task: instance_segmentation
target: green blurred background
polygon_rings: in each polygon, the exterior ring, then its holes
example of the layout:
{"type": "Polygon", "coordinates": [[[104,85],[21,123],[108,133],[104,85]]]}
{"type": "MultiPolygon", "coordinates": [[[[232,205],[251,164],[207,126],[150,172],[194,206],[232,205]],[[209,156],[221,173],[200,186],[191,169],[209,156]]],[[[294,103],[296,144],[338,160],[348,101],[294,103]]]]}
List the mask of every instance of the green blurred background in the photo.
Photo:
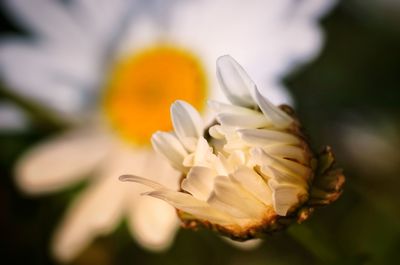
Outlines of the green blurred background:
{"type": "MultiPolygon", "coordinates": [[[[329,143],[336,153],[338,164],[345,169],[347,180],[343,196],[331,206],[318,210],[306,224],[292,226],[289,232],[284,232],[267,238],[259,248],[249,251],[240,250],[225,243],[221,238],[209,231],[179,231],[174,244],[168,251],[156,254],[144,250],[134,243],[123,223],[113,234],[97,239],[94,244],[75,260],[72,264],[233,264],[397,264],[400,258],[400,156],[398,152],[400,142],[400,1],[349,0],[341,2],[322,22],[326,36],[326,44],[318,59],[289,76],[285,81],[295,98],[297,111],[316,150],[329,143]]],[[[20,193],[13,182],[13,166],[19,155],[36,143],[61,129],[56,124],[37,113],[33,117],[33,129],[23,133],[0,133],[0,216],[1,254],[2,264],[57,264],[48,252],[51,235],[71,199],[86,183],[80,184],[61,193],[31,198],[20,193]]],[[[20,31],[1,10],[0,21],[2,33],[20,31]]],[[[0,99],[9,99],[2,89],[0,99]]],[[[23,105],[29,114],[30,105],[23,105]]],[[[23,103],[17,98],[12,98],[17,103],[23,103]]]]}

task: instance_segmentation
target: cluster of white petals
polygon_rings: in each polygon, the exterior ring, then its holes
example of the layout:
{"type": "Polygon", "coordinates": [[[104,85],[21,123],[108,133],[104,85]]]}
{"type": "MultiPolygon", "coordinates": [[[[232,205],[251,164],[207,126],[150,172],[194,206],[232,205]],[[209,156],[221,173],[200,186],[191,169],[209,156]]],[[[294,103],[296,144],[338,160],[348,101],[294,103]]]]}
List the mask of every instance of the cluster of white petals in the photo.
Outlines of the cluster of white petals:
{"type": "Polygon", "coordinates": [[[181,191],[175,191],[142,177],[129,175],[122,176],[121,179],[141,183],[154,189],[144,194],[166,201],[184,213],[191,215],[194,219],[207,221],[225,227],[244,229],[267,222],[271,217],[286,216],[291,209],[303,202],[308,196],[309,183],[312,175],[309,149],[302,138],[296,131],[296,121],[289,115],[260,94],[254,83],[238,63],[229,56],[221,56],[217,62],[217,74],[221,86],[232,105],[213,101],[208,104],[215,113],[216,124],[206,128],[198,112],[186,102],[176,101],[171,108],[171,116],[174,128],[174,132],[156,132],[152,138],[153,147],[167,158],[172,165],[183,173],[184,177],[180,184],[181,191]]]}

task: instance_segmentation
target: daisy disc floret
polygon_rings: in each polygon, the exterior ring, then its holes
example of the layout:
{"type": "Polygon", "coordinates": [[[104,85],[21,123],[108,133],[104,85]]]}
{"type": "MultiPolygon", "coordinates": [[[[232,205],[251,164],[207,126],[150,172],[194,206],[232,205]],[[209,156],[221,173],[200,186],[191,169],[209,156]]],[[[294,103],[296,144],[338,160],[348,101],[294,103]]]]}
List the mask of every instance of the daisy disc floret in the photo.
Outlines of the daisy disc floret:
{"type": "Polygon", "coordinates": [[[183,173],[179,191],[175,191],[143,177],[128,175],[120,176],[121,180],[141,183],[153,189],[145,194],[165,201],[174,206],[185,227],[194,228],[202,226],[215,230],[236,240],[245,240],[258,237],[282,229],[294,221],[300,222],[308,218],[314,207],[328,204],[339,198],[344,180],[341,170],[332,170],[334,160],[329,146],[318,156],[312,152],[299,122],[291,108],[287,106],[277,107],[261,94],[252,80],[239,64],[229,56],[221,56],[217,62],[217,74],[220,85],[232,105],[210,100],[209,105],[215,113],[215,122],[206,127],[197,111],[185,101],[176,101],[171,107],[171,115],[174,132],[156,132],[152,138],[153,147],[168,159],[172,166],[183,173]]]}

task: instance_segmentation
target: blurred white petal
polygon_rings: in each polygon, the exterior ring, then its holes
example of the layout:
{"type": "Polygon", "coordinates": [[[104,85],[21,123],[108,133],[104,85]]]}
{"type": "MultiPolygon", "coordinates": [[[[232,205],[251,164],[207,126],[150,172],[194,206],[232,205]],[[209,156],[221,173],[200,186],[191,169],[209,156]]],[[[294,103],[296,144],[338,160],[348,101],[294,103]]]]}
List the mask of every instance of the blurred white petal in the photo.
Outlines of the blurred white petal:
{"type": "Polygon", "coordinates": [[[16,16],[18,22],[21,22],[26,27],[36,34],[37,34],[52,41],[64,42],[63,41],[69,42],[73,40],[78,43],[86,38],[81,29],[71,15],[66,5],[60,1],[44,0],[38,0],[34,1],[30,0],[6,0],[5,3],[6,7],[16,16]]]}
{"type": "Polygon", "coordinates": [[[162,33],[155,20],[148,16],[142,15],[134,18],[125,30],[117,44],[116,51],[116,56],[117,58],[121,57],[125,55],[130,55],[135,53],[143,49],[148,49],[153,47],[162,42],[161,37],[162,33]]]}
{"type": "MultiPolygon", "coordinates": [[[[126,191],[128,196],[125,202],[125,209],[130,232],[134,237],[142,246],[151,250],[162,250],[168,247],[173,240],[177,227],[178,221],[175,210],[169,205],[162,201],[139,195],[142,193],[149,190],[147,187],[139,185],[130,185],[125,183],[128,189],[126,191]]],[[[114,170],[112,170],[114,177],[128,172],[137,175],[144,176],[164,187],[172,189],[177,189],[179,180],[181,173],[173,169],[164,158],[147,148],[139,149],[130,151],[128,148],[115,162],[114,170]]]]}
{"type": "Polygon", "coordinates": [[[110,233],[120,221],[124,211],[129,187],[123,183],[118,181],[118,175],[110,174],[110,172],[95,180],[80,196],[78,196],[75,200],[67,212],[62,223],[57,230],[53,242],[53,251],[55,256],[62,261],[69,261],[76,256],[85,248],[89,245],[96,236],[110,233]]]}
{"type": "Polygon", "coordinates": [[[136,240],[144,247],[151,250],[156,251],[164,250],[171,245],[179,225],[179,221],[176,215],[176,210],[170,205],[163,201],[145,196],[138,198],[132,198],[128,210],[128,218],[130,230],[136,240]]]}
{"type": "Polygon", "coordinates": [[[138,1],[130,0],[115,0],[111,1],[107,0],[74,0],[70,5],[71,13],[77,20],[80,26],[81,26],[85,29],[87,34],[93,35],[100,45],[107,46],[112,39],[116,37],[124,27],[126,23],[126,20],[130,18],[130,13],[134,13],[133,6],[138,1]]]}
{"type": "MultiPolygon", "coordinates": [[[[183,1],[174,7],[168,34],[172,41],[177,42],[183,47],[189,47],[197,51],[198,55],[203,59],[210,76],[215,72],[215,59],[222,54],[229,54],[238,59],[259,86],[263,88],[263,93],[275,103],[290,103],[291,99],[287,98],[288,94],[282,92],[283,87],[279,84],[280,78],[296,67],[309,61],[319,52],[321,45],[321,33],[317,24],[319,16],[326,12],[336,1],[325,0],[317,1],[276,0],[272,1],[257,0],[246,3],[240,0],[207,0],[203,1],[183,1]]],[[[212,97],[220,97],[217,91],[213,91],[212,97]]],[[[214,79],[211,86],[216,86],[214,79]]]]}
{"type": "Polygon", "coordinates": [[[16,166],[16,180],[19,187],[24,191],[31,194],[51,192],[59,190],[87,177],[90,172],[105,158],[108,153],[112,143],[107,135],[95,130],[76,130],[58,136],[28,151],[19,161],[16,166]]]}
{"type": "Polygon", "coordinates": [[[98,77],[98,68],[93,58],[95,55],[88,52],[77,53],[55,49],[54,47],[50,47],[27,42],[15,39],[3,39],[0,45],[0,73],[3,80],[7,83],[8,87],[20,95],[35,101],[60,112],[72,114],[81,111],[86,99],[85,89],[92,87],[98,77]]]}

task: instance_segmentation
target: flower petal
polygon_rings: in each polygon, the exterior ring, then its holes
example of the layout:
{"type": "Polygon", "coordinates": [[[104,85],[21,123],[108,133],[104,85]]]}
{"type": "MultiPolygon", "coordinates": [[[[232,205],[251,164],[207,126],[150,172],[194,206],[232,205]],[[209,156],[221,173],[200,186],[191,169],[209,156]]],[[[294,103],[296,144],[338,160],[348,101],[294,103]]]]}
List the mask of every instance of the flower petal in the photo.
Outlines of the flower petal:
{"type": "Polygon", "coordinates": [[[7,0],[5,3],[11,13],[12,12],[16,17],[18,22],[22,22],[24,25],[35,33],[47,38],[61,42],[66,41],[75,40],[71,44],[79,42],[87,37],[83,34],[82,30],[73,18],[66,5],[59,1],[38,0],[34,1],[24,0],[7,0]]]}
{"type": "Polygon", "coordinates": [[[159,183],[147,178],[137,176],[133,175],[121,175],[119,178],[120,181],[126,181],[139,183],[149,187],[155,190],[160,189],[166,189],[166,187],[165,187],[159,183]]]}
{"type": "Polygon", "coordinates": [[[172,243],[179,224],[175,209],[170,205],[164,201],[156,200],[153,198],[142,196],[139,197],[135,196],[131,196],[130,202],[127,206],[128,215],[128,224],[131,232],[136,240],[143,246],[153,251],[162,251],[169,247],[172,243]]]}
{"type": "Polygon", "coordinates": [[[306,153],[304,149],[297,146],[285,145],[269,145],[271,146],[267,146],[263,147],[263,150],[270,155],[282,158],[291,159],[289,160],[294,160],[300,163],[305,163],[307,157],[306,153]]]}
{"type": "Polygon", "coordinates": [[[233,216],[237,218],[260,218],[265,211],[265,207],[262,203],[249,193],[225,176],[218,176],[215,178],[214,191],[208,201],[212,206],[233,216]]]}
{"type": "Polygon", "coordinates": [[[247,167],[243,166],[229,176],[231,180],[239,184],[250,193],[255,196],[255,197],[266,205],[271,205],[272,201],[272,194],[271,190],[267,184],[260,175],[259,175],[253,170],[247,167]]]}
{"type": "Polygon", "coordinates": [[[273,180],[270,184],[272,188],[273,192],[273,206],[276,213],[281,216],[286,216],[287,213],[290,208],[295,205],[299,202],[299,194],[301,194],[301,190],[296,186],[288,184],[283,185],[281,184],[274,184],[273,180]]]}
{"type": "Polygon", "coordinates": [[[307,187],[307,181],[312,173],[310,168],[293,161],[285,159],[273,157],[264,152],[261,148],[253,148],[251,151],[252,158],[256,164],[260,165],[261,168],[261,172],[270,178],[274,178],[281,183],[285,183],[296,184],[302,187],[307,187]]]}
{"type": "Polygon", "coordinates": [[[105,133],[100,130],[78,130],[70,132],[64,134],[37,146],[24,155],[19,161],[16,166],[16,179],[17,183],[22,190],[28,193],[33,194],[51,192],[61,189],[86,177],[100,162],[108,154],[113,142],[105,133]]]}
{"type": "Polygon", "coordinates": [[[183,172],[186,172],[187,170],[182,164],[184,159],[188,154],[182,145],[174,134],[163,132],[157,132],[152,135],[151,141],[154,149],[168,159],[174,168],[183,172]]]}
{"type": "Polygon", "coordinates": [[[251,96],[250,91],[254,90],[256,86],[245,71],[232,57],[228,55],[224,55],[217,59],[217,76],[221,87],[228,99],[234,104],[246,107],[254,107],[255,103],[251,96]]]}
{"type": "Polygon", "coordinates": [[[261,129],[263,130],[251,129],[239,129],[238,132],[242,140],[252,145],[257,146],[262,146],[278,144],[297,145],[301,144],[298,138],[291,134],[283,132],[273,130],[261,129]]]}
{"type": "Polygon", "coordinates": [[[271,123],[267,118],[266,120],[265,116],[260,113],[248,114],[237,114],[225,113],[221,113],[216,116],[217,121],[224,126],[240,127],[245,128],[260,128],[267,127],[271,125],[271,123]]]}
{"type": "Polygon", "coordinates": [[[124,184],[117,181],[114,175],[110,175],[99,179],[96,183],[92,183],[88,189],[76,199],[67,212],[65,218],[60,226],[57,230],[53,242],[53,251],[56,257],[62,261],[67,262],[71,260],[79,254],[96,236],[109,233],[116,227],[123,213],[127,188],[124,184]]]}
{"type": "Polygon", "coordinates": [[[181,187],[186,191],[192,194],[196,198],[203,201],[207,200],[211,193],[213,188],[215,176],[215,172],[209,168],[196,166],[198,167],[192,167],[187,176],[182,182],[181,187]]]}
{"type": "MultiPolygon", "coordinates": [[[[148,249],[157,251],[165,249],[172,243],[177,227],[177,218],[175,210],[167,203],[139,195],[149,190],[147,187],[140,185],[128,185],[124,184],[127,188],[128,197],[125,203],[125,208],[127,215],[127,221],[129,229],[132,235],[139,244],[148,249]]],[[[137,148],[132,151],[130,147],[120,151],[121,155],[115,157],[115,164],[110,170],[108,174],[116,177],[125,172],[131,172],[136,175],[146,176],[148,179],[144,180],[136,177],[135,181],[146,184],[152,188],[177,189],[181,173],[173,169],[165,159],[146,146],[146,148],[137,148]]]]}
{"type": "Polygon", "coordinates": [[[204,128],[203,121],[199,113],[189,104],[184,101],[178,100],[171,105],[171,118],[175,132],[178,138],[187,149],[193,151],[195,147],[192,142],[196,142],[190,139],[197,139],[200,137],[202,137],[204,128]]]}
{"type": "Polygon", "coordinates": [[[70,119],[77,120],[77,113],[87,107],[86,100],[87,93],[91,88],[96,87],[100,73],[101,64],[99,62],[99,55],[92,49],[90,52],[80,48],[76,48],[71,51],[62,49],[48,45],[47,46],[20,40],[15,39],[3,39],[0,43],[0,73],[3,80],[14,93],[32,100],[61,114],[74,114],[70,119]],[[24,78],[21,78],[22,72],[24,78]]]}
{"type": "Polygon", "coordinates": [[[273,125],[280,129],[286,128],[291,124],[292,124],[294,120],[287,114],[284,111],[277,107],[266,98],[260,94],[260,92],[256,89],[255,88],[255,93],[257,102],[262,111],[267,118],[271,121],[273,125]]]}
{"type": "Polygon", "coordinates": [[[147,193],[147,195],[164,200],[172,205],[176,208],[188,213],[196,216],[197,218],[206,220],[211,222],[223,224],[230,223],[230,224],[234,223],[233,219],[228,215],[212,207],[208,203],[199,200],[190,195],[185,193],[168,190],[160,190],[147,193]]]}
{"type": "Polygon", "coordinates": [[[74,17],[86,31],[89,35],[94,37],[99,45],[109,45],[109,41],[114,38],[121,28],[125,26],[130,14],[134,13],[132,9],[137,1],[123,0],[116,0],[112,1],[104,0],[81,0],[77,1],[72,1],[69,6],[72,14],[74,17]]]}

